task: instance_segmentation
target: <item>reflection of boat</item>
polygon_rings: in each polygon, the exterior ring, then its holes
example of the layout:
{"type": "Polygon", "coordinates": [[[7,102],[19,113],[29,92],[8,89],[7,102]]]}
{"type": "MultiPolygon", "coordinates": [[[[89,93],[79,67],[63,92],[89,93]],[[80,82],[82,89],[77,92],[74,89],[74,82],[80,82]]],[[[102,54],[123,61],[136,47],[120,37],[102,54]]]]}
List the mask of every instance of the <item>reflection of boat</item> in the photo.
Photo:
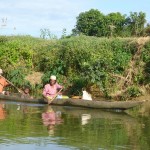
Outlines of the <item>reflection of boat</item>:
{"type": "Polygon", "coordinates": [[[131,116],[124,112],[104,111],[105,110],[93,109],[95,110],[83,108],[67,107],[52,106],[52,107],[54,111],[58,111],[58,110],[62,112],[64,119],[64,124],[60,134],[62,138],[60,139],[65,139],[65,141],[61,140],[59,142],[60,145],[63,141],[66,145],[70,145],[76,147],[77,147],[77,149],[135,149],[133,148],[135,147],[131,145],[137,145],[139,138],[139,134],[141,130],[141,123],[135,118],[131,116]],[[86,118],[87,120],[86,124],[83,124],[82,119],[82,115],[85,115],[83,114],[87,114],[90,116],[88,120],[88,117],[86,118]],[[119,148],[119,147],[116,146],[119,145],[123,145],[123,146],[119,148]],[[108,145],[112,145],[114,146],[109,148],[108,145]],[[116,141],[118,145],[113,145],[116,141]],[[72,121],[70,120],[68,121],[71,117],[72,121]],[[69,144],[68,141],[72,141],[69,144]],[[64,134],[61,133],[63,132],[64,134]],[[64,142],[67,141],[66,143],[64,142]]]}
{"type": "MultiPolygon", "coordinates": [[[[139,105],[143,103],[145,101],[95,101],[95,100],[93,101],[77,99],[72,99],[68,98],[70,99],[56,99],[50,104],[54,105],[69,106],[85,107],[88,108],[106,109],[118,109],[125,110],[131,108],[132,108],[139,105]]],[[[42,99],[33,99],[23,98],[16,96],[12,96],[0,95],[0,99],[7,100],[15,101],[20,102],[36,103],[43,104],[47,104],[47,102],[42,99]]]]}
{"type": "Polygon", "coordinates": [[[136,123],[136,119],[125,112],[118,112],[120,113],[112,111],[107,111],[95,109],[94,110],[90,109],[85,109],[87,108],[81,109],[83,108],[70,107],[66,107],[52,106],[52,107],[54,111],[58,111],[58,110],[65,114],[68,114],[75,117],[76,118],[82,117],[84,114],[88,114],[87,118],[90,119],[94,118],[95,119],[115,119],[122,120],[126,122],[127,120],[127,122],[131,121],[133,122],[135,121],[136,123]]]}

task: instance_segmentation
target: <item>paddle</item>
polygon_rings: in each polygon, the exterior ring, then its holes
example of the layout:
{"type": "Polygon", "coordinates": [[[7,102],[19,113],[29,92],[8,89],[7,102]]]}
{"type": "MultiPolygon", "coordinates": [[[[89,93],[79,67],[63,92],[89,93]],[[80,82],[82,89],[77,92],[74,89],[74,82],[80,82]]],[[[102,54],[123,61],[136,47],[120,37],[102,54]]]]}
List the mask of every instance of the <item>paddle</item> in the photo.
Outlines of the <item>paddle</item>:
{"type": "Polygon", "coordinates": [[[52,104],[52,102],[58,95],[62,90],[64,88],[61,88],[55,95],[52,99],[49,100],[48,98],[48,106],[51,102],[52,104]]]}
{"type": "Polygon", "coordinates": [[[11,82],[1,75],[0,76],[0,77],[4,78],[6,81],[16,89],[18,89],[16,90],[20,93],[24,93],[11,82]]]}

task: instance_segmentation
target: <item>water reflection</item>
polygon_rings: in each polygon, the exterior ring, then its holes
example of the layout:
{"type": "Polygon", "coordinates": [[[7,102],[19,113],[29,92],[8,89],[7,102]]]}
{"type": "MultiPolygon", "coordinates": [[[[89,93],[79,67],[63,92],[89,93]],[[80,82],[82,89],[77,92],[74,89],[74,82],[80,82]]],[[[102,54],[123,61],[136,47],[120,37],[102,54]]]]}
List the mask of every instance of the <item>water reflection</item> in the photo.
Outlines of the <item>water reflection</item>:
{"type": "Polygon", "coordinates": [[[42,112],[42,118],[44,126],[46,126],[48,131],[49,135],[54,135],[55,130],[55,126],[58,124],[60,124],[64,121],[63,120],[61,117],[61,113],[62,112],[58,111],[55,112],[51,106],[47,106],[46,110],[43,114],[42,112]]]}
{"type": "MultiPolygon", "coordinates": [[[[64,126],[60,129],[62,129],[62,134],[60,135],[58,132],[55,134],[61,136],[66,139],[66,141],[62,140],[58,142],[63,143],[69,145],[76,146],[80,149],[96,149],[100,148],[109,149],[122,149],[120,148],[129,149],[140,149],[141,145],[137,144],[141,141],[139,141],[139,137],[142,133],[141,132],[141,128],[142,126],[137,119],[129,115],[124,112],[116,113],[118,112],[109,112],[98,110],[89,109],[85,109],[69,107],[59,107],[59,110],[63,113],[61,114],[67,114],[64,118],[64,126]]],[[[57,111],[58,107],[55,107],[53,109],[57,111]]]]}
{"type": "Polygon", "coordinates": [[[46,106],[24,104],[16,105],[19,103],[6,103],[4,108],[4,105],[0,105],[1,110],[6,112],[3,121],[0,120],[0,148],[3,144],[3,149],[6,149],[9,144],[13,150],[15,145],[20,145],[23,147],[29,146],[31,150],[35,148],[35,144],[38,150],[47,149],[51,149],[51,147],[58,150],[63,149],[115,149],[148,149],[150,146],[149,142],[150,138],[150,133],[148,132],[150,128],[150,119],[145,117],[133,117],[124,112],[108,112],[95,109],[83,109],[74,107],[46,106]]]}
{"type": "Polygon", "coordinates": [[[81,117],[81,125],[85,125],[88,124],[89,120],[91,119],[91,115],[89,114],[82,114],[81,117]]]}
{"type": "Polygon", "coordinates": [[[0,120],[4,120],[6,117],[5,104],[3,103],[1,104],[0,102],[0,120]]]}

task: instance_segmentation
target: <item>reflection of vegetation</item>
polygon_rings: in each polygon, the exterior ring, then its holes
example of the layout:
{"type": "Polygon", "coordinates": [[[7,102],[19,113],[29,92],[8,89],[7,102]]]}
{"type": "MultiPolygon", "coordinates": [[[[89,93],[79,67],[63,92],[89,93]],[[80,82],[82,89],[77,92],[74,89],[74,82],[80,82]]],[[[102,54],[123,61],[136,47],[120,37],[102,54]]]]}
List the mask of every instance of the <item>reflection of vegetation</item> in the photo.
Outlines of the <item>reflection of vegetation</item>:
{"type": "MultiPolygon", "coordinates": [[[[109,112],[105,112],[96,110],[79,110],[73,109],[75,110],[67,109],[61,109],[61,111],[65,113],[70,115],[66,116],[64,123],[64,126],[59,129],[61,131],[61,137],[65,137],[65,141],[69,141],[69,145],[73,145],[78,147],[81,149],[85,147],[88,149],[92,149],[103,148],[113,149],[117,148],[117,145],[122,146],[126,145],[126,148],[132,149],[133,147],[135,148],[139,148],[140,150],[141,145],[136,143],[142,143],[144,140],[144,138],[139,141],[139,138],[142,133],[141,130],[142,125],[138,123],[135,119],[125,114],[109,112]],[[91,116],[91,119],[88,124],[87,124],[83,126],[79,125],[80,121],[78,120],[82,113],[83,114],[88,114],[88,112],[91,116]],[[64,131],[68,129],[70,131],[71,129],[71,132],[66,132],[64,131]],[[66,120],[71,119],[71,122],[66,120]]],[[[64,143],[63,139],[61,142],[60,140],[60,144],[64,143]]],[[[59,130],[57,135],[59,135],[60,136],[59,130]]]]}
{"type": "MultiPolygon", "coordinates": [[[[117,146],[122,146],[130,149],[134,148],[139,149],[148,149],[148,139],[149,137],[147,132],[149,127],[149,121],[147,125],[146,118],[141,119],[141,124],[135,119],[125,114],[120,113],[106,112],[95,110],[87,109],[83,110],[76,110],[76,108],[62,109],[62,107],[54,107],[53,110],[62,112],[63,124],[55,126],[54,139],[52,137],[51,140],[55,140],[56,143],[60,145],[64,145],[76,147],[80,149],[95,149],[102,148],[113,149],[117,149],[117,146]],[[81,124],[81,114],[90,114],[91,118],[87,124],[83,126],[81,124]],[[144,129],[141,128],[143,123],[146,124],[144,129]]],[[[26,143],[30,144],[34,143],[41,144],[49,142],[43,138],[49,135],[47,129],[42,122],[41,115],[43,111],[43,107],[37,107],[21,106],[19,111],[16,105],[6,105],[7,117],[4,121],[0,122],[0,130],[4,132],[0,132],[0,136],[4,137],[17,143],[26,143]]],[[[1,140],[0,142],[5,142],[1,140]]]]}
{"type": "MultiPolygon", "coordinates": [[[[36,131],[41,130],[41,126],[40,126],[42,123],[40,119],[41,114],[39,112],[39,108],[23,106],[10,105],[6,105],[7,115],[7,117],[4,123],[6,124],[0,123],[1,129],[3,131],[7,131],[9,133],[7,138],[13,139],[14,138],[21,138],[29,136],[30,137],[32,133],[33,138],[34,137],[35,137],[39,134],[40,137],[40,133],[36,131]],[[17,107],[20,107],[20,110],[17,111],[17,107]],[[13,135],[14,136],[9,136],[9,135],[13,135]],[[8,111],[7,109],[8,106],[8,111]]],[[[44,131],[46,136],[46,132],[43,128],[43,132],[44,134],[44,131]]]]}
{"type": "Polygon", "coordinates": [[[142,136],[147,137],[147,138],[146,137],[144,142],[143,140],[143,146],[145,144],[149,149],[150,145],[149,138],[148,137],[150,137],[150,121],[149,116],[147,117],[143,117],[141,120],[141,122],[145,125],[142,130],[142,136]]]}

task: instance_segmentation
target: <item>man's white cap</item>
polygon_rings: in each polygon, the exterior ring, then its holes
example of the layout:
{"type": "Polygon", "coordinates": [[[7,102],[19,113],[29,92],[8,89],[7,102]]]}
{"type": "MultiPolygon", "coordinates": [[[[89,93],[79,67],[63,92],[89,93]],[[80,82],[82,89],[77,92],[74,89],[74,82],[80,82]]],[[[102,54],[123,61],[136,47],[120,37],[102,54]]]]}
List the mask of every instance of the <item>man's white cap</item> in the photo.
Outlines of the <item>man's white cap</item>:
{"type": "Polygon", "coordinates": [[[49,78],[52,80],[56,80],[56,76],[53,75],[49,78]]]}
{"type": "Polygon", "coordinates": [[[0,70],[0,74],[3,74],[3,70],[1,68],[0,70]]]}

